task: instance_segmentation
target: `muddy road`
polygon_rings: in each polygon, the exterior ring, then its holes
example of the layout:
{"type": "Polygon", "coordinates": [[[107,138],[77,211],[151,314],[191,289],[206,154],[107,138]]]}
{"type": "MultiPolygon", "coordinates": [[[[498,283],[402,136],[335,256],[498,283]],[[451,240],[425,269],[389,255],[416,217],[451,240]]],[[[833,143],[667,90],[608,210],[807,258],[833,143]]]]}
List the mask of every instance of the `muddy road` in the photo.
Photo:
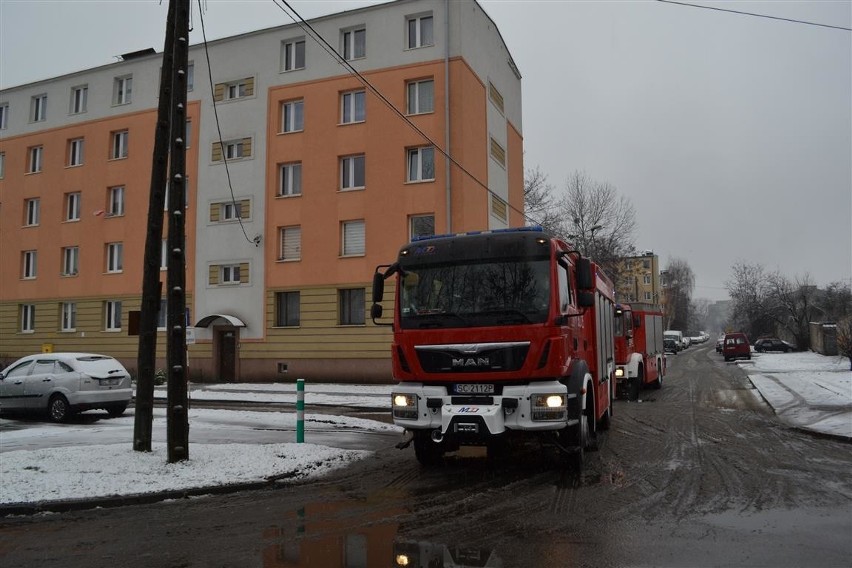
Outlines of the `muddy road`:
{"type": "Polygon", "coordinates": [[[589,455],[583,476],[562,472],[538,451],[528,450],[497,464],[473,452],[449,458],[443,467],[423,471],[414,459],[413,450],[382,449],[374,457],[321,480],[303,484],[282,483],[279,488],[121,508],[0,519],[0,565],[52,567],[276,567],[495,566],[546,567],[589,566],[849,566],[852,545],[852,445],[792,430],[780,424],[736,365],[724,363],[709,342],[669,358],[669,372],[662,390],[644,390],[641,402],[616,402],[612,429],[602,437],[600,451],[589,455]]]}

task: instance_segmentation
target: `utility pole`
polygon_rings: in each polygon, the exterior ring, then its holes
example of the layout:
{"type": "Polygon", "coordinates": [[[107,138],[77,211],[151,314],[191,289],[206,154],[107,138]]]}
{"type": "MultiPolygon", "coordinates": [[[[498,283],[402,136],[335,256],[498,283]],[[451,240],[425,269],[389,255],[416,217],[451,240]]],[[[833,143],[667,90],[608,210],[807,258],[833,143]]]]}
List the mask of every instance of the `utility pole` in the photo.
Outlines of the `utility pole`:
{"type": "Polygon", "coordinates": [[[188,405],[186,357],[186,304],[185,283],[186,279],[185,236],[186,153],[185,145],[189,19],[189,0],[175,0],[174,62],[172,72],[173,90],[171,120],[171,152],[169,182],[168,268],[167,275],[167,356],[168,378],[167,441],[169,463],[187,460],[189,456],[188,439],[188,405]]]}
{"type": "Polygon", "coordinates": [[[168,170],[168,159],[170,139],[172,83],[175,17],[175,0],[170,0],[166,26],[166,33],[161,73],[158,111],[151,174],[146,242],[144,251],[142,300],[139,324],[139,338],[137,364],[137,387],[135,401],[134,432],[133,447],[135,451],[150,452],[152,447],[153,400],[157,337],[157,318],[160,307],[160,285],[161,244],[163,229],[163,213],[168,170]]]}

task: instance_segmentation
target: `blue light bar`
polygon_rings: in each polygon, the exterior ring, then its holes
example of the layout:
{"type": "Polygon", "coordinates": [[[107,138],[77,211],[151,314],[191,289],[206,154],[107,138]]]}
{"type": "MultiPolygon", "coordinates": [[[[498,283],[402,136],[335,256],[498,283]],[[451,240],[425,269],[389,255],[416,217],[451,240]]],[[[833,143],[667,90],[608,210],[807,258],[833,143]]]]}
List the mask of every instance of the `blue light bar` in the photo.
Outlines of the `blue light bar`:
{"type": "Polygon", "coordinates": [[[461,233],[434,235],[425,235],[412,237],[411,242],[417,242],[427,240],[447,238],[485,234],[523,232],[544,232],[544,229],[540,226],[524,226],[526,227],[509,228],[479,231],[470,231],[461,233]]]}

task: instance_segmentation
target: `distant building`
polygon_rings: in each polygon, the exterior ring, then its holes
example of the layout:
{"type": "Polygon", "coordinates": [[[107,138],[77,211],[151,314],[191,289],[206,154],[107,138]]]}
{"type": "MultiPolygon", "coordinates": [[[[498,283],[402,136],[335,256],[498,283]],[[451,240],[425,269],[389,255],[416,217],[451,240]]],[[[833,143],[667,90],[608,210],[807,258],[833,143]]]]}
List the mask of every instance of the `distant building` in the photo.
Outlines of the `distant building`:
{"type": "Polygon", "coordinates": [[[636,302],[662,304],[662,291],[659,266],[659,257],[650,250],[639,255],[623,258],[619,263],[619,280],[616,284],[616,296],[618,301],[627,303],[636,302]]]}
{"type": "MultiPolygon", "coordinates": [[[[367,293],[376,265],[393,262],[400,247],[416,235],[523,226],[523,169],[521,77],[494,22],[475,1],[401,0],[316,18],[311,26],[436,145],[423,137],[295,23],[209,42],[212,88],[204,45],[190,47],[187,147],[187,316],[196,342],[189,347],[190,377],[195,380],[252,381],[299,377],[341,380],[389,380],[391,331],[369,321],[367,293]],[[450,163],[434,145],[447,149],[476,179],[450,163]]],[[[0,356],[11,357],[45,350],[105,352],[135,368],[138,338],[128,336],[128,313],[139,309],[151,162],[162,58],[151,49],[126,55],[123,61],[0,91],[0,264],[0,356]]],[[[165,333],[160,334],[157,347],[163,365],[165,333]]]]}

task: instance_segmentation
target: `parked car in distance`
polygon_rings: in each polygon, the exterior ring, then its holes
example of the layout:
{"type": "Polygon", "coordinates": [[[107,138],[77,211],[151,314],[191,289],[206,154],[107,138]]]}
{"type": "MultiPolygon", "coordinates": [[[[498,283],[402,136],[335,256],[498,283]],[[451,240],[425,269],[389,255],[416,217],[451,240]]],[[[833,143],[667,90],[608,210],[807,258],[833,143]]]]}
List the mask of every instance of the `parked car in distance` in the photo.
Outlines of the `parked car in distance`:
{"type": "Polygon", "coordinates": [[[670,338],[664,338],[664,352],[667,353],[677,354],[679,350],[677,340],[670,338]]]}
{"type": "Polygon", "coordinates": [[[75,413],[91,409],[104,409],[113,417],[121,415],[126,409],[132,397],[131,378],[125,367],[113,357],[88,353],[41,353],[20,358],[0,373],[0,413],[13,412],[46,412],[51,421],[62,422],[75,413]]]}
{"type": "Polygon", "coordinates": [[[793,345],[777,338],[761,338],[756,341],[754,346],[756,352],[779,351],[787,353],[795,350],[793,345]]]}
{"type": "Polygon", "coordinates": [[[743,358],[751,359],[751,348],[747,337],[744,333],[738,332],[733,333],[727,333],[724,338],[723,353],[724,360],[727,361],[738,358],[743,358]]]}

